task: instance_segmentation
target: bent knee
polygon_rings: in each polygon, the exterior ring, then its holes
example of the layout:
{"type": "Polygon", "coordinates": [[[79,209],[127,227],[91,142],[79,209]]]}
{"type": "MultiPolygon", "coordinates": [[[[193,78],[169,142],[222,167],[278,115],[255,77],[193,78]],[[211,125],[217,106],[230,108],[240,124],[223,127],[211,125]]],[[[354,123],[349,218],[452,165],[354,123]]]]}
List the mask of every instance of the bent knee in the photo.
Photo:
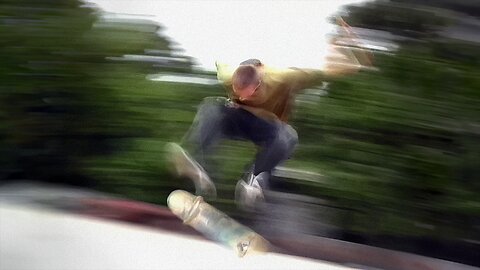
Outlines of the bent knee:
{"type": "Polygon", "coordinates": [[[228,100],[227,98],[219,96],[215,96],[213,97],[205,97],[202,102],[200,106],[220,106],[225,105],[228,100]]]}
{"type": "Polygon", "coordinates": [[[199,106],[198,110],[198,114],[199,114],[203,116],[213,116],[217,115],[218,116],[225,104],[226,100],[226,98],[222,97],[206,97],[199,106]]]}
{"type": "Polygon", "coordinates": [[[298,134],[294,128],[289,125],[286,125],[283,132],[285,133],[283,135],[285,139],[285,143],[291,147],[291,148],[295,148],[299,141],[298,136],[298,134]]]}
{"type": "Polygon", "coordinates": [[[293,153],[298,143],[298,135],[296,131],[290,126],[288,125],[284,125],[286,126],[280,128],[278,135],[274,141],[273,146],[282,152],[289,156],[293,153]]]}

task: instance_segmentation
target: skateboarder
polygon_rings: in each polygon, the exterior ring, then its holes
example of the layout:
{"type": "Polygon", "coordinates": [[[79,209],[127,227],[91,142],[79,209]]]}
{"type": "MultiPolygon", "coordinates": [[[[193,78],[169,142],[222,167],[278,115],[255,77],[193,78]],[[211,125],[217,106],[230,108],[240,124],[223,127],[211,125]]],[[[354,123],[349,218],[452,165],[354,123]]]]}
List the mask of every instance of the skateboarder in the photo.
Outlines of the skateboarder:
{"type": "MultiPolygon", "coordinates": [[[[300,91],[316,84],[333,76],[354,72],[363,64],[354,53],[341,53],[348,60],[348,64],[327,66],[323,71],[294,68],[280,70],[268,67],[257,59],[249,59],[240,63],[238,67],[232,67],[224,64],[216,63],[218,79],[223,83],[227,91],[228,98],[216,97],[206,98],[199,107],[197,114],[190,130],[185,137],[186,144],[193,146],[192,156],[177,144],[171,142],[168,146],[169,156],[177,173],[193,180],[195,184],[197,195],[208,197],[216,197],[216,189],[207,172],[211,171],[205,159],[212,154],[213,149],[221,139],[239,139],[253,142],[258,148],[251,172],[237,183],[236,194],[237,203],[241,206],[248,208],[253,207],[257,201],[264,199],[263,190],[268,188],[268,182],[271,172],[277,165],[291,156],[298,142],[297,132],[288,123],[288,118],[291,111],[295,95],[300,91]]],[[[342,21],[342,27],[349,27],[342,21]]]]}

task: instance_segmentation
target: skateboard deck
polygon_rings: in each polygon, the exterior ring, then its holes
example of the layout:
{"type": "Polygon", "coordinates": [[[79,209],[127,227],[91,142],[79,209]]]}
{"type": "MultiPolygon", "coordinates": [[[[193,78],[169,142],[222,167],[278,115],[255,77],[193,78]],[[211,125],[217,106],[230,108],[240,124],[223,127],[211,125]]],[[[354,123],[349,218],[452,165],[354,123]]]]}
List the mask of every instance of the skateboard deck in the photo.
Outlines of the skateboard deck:
{"type": "Polygon", "coordinates": [[[225,245],[233,249],[240,258],[248,254],[265,253],[271,248],[269,242],[260,235],[249,228],[239,223],[227,215],[204,201],[201,196],[196,196],[184,190],[175,190],[168,196],[167,203],[171,211],[185,223],[201,233],[208,238],[225,245]]]}

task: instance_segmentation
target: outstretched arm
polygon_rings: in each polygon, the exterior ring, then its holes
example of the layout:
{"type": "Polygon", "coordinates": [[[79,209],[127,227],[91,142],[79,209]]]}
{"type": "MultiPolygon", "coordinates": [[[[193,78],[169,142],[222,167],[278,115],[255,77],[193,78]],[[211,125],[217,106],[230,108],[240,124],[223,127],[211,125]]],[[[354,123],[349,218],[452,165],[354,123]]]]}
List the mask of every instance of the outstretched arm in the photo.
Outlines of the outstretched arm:
{"type": "Polygon", "coordinates": [[[358,41],[354,40],[358,38],[347,23],[340,17],[337,18],[337,23],[341,28],[344,34],[343,40],[347,44],[345,45],[338,44],[339,38],[337,37],[330,41],[331,51],[330,55],[326,58],[326,63],[323,69],[315,69],[293,68],[284,71],[283,76],[286,80],[291,83],[293,89],[297,91],[307,88],[319,83],[321,81],[327,81],[341,76],[353,74],[357,72],[361,69],[373,68],[373,56],[369,51],[362,49],[358,41]]]}
{"type": "MultiPolygon", "coordinates": [[[[352,50],[353,54],[354,53],[357,60],[362,66],[366,66],[369,67],[373,66],[373,55],[370,51],[366,50],[362,50],[360,49],[358,50],[352,50]]],[[[343,29],[346,33],[350,40],[351,44],[355,46],[360,47],[360,43],[354,40],[359,38],[352,30],[350,26],[344,21],[342,17],[338,16],[340,17],[337,17],[337,22],[343,29]]]]}
{"type": "Polygon", "coordinates": [[[335,76],[351,74],[356,72],[360,69],[373,66],[373,56],[371,52],[361,49],[359,42],[355,40],[359,37],[354,33],[349,25],[341,17],[337,17],[336,22],[342,29],[345,35],[344,40],[349,44],[345,45],[338,44],[339,38],[335,38],[330,41],[332,51],[331,55],[327,59],[327,63],[324,71],[326,76],[335,76]]]}
{"type": "Polygon", "coordinates": [[[233,67],[227,64],[216,61],[215,63],[217,71],[217,77],[219,81],[226,85],[231,84],[232,76],[235,70],[233,67]]]}

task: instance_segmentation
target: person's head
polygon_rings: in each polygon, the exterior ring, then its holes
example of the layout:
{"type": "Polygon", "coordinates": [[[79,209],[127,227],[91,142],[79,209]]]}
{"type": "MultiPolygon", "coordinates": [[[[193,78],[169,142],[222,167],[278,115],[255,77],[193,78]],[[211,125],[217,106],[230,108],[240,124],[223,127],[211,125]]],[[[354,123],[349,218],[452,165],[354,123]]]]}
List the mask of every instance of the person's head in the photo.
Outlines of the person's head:
{"type": "Polygon", "coordinates": [[[241,99],[247,99],[252,95],[253,95],[260,85],[262,80],[262,73],[261,69],[264,65],[257,59],[249,59],[242,62],[239,66],[235,71],[232,78],[232,87],[235,94],[241,99]]]}

